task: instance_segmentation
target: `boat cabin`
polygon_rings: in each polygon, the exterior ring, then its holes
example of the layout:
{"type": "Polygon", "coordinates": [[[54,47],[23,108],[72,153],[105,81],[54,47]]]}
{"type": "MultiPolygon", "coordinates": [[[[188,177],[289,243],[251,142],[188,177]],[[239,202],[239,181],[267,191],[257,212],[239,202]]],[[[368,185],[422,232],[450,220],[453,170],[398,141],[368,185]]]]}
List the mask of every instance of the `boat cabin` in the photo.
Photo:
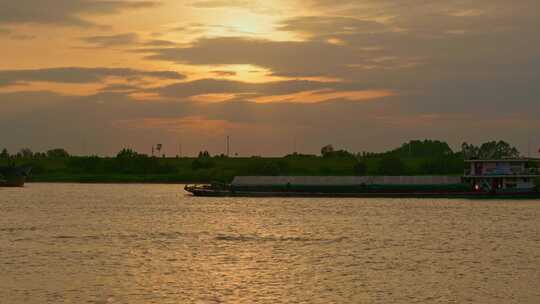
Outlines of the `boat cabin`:
{"type": "Polygon", "coordinates": [[[497,193],[517,193],[534,191],[536,185],[535,180],[540,177],[540,170],[538,167],[540,160],[532,159],[501,159],[497,160],[494,159],[490,160],[466,160],[466,168],[464,176],[464,181],[470,184],[474,191],[497,193]]]}

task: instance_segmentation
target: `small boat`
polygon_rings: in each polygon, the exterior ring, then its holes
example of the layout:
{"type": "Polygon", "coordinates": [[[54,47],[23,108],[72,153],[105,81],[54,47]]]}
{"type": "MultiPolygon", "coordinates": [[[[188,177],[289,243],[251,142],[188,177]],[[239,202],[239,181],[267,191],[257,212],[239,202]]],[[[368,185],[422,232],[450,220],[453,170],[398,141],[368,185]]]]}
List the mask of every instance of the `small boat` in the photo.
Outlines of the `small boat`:
{"type": "Polygon", "coordinates": [[[23,187],[31,171],[31,167],[27,166],[17,167],[13,165],[5,167],[0,167],[0,187],[23,187]]]}

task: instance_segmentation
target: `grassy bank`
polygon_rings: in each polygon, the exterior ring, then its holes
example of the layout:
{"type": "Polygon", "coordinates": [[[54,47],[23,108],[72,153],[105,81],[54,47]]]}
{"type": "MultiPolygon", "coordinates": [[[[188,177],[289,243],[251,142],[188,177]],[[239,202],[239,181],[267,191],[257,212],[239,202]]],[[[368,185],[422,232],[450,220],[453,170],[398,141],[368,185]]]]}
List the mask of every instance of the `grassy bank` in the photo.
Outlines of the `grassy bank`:
{"type": "MultiPolygon", "coordinates": [[[[34,168],[30,181],[37,182],[69,182],[92,183],[204,183],[216,181],[223,182],[230,182],[235,176],[248,175],[305,175],[314,176],[387,175],[460,175],[463,171],[463,161],[460,157],[450,156],[445,158],[407,157],[372,156],[368,157],[341,156],[333,157],[309,156],[291,156],[280,158],[265,158],[257,157],[241,158],[215,157],[181,158],[158,158],[137,156],[128,158],[69,157],[59,158],[13,159],[9,161],[19,165],[30,165],[34,168]]],[[[7,160],[0,160],[0,166],[9,164],[7,160]]]]}
{"type": "Polygon", "coordinates": [[[64,149],[55,149],[40,153],[34,153],[28,149],[22,149],[19,153],[10,155],[4,148],[0,154],[0,166],[13,165],[31,165],[33,169],[30,181],[41,182],[121,183],[191,183],[230,182],[236,176],[262,175],[267,176],[306,176],[405,175],[462,175],[464,170],[464,158],[510,158],[519,156],[517,149],[502,141],[493,141],[477,146],[464,143],[460,152],[454,152],[447,143],[435,140],[417,140],[406,143],[395,149],[381,153],[373,153],[367,152],[353,153],[343,150],[336,150],[330,145],[323,147],[320,155],[308,155],[294,154],[276,158],[260,157],[240,157],[212,156],[206,151],[201,151],[198,157],[182,157],[166,158],[150,157],[129,149],[122,149],[115,157],[79,156],[71,156],[64,149]]]}

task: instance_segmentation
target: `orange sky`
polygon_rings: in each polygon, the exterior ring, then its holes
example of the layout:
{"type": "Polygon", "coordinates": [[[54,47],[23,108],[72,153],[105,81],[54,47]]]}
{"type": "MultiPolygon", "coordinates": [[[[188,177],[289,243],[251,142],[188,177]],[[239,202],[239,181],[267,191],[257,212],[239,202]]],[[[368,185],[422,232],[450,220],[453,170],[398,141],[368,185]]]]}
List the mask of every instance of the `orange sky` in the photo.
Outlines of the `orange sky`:
{"type": "Polygon", "coordinates": [[[278,155],[289,152],[293,136],[302,138],[305,152],[315,153],[321,145],[329,143],[353,150],[374,150],[390,148],[410,139],[433,137],[449,141],[456,146],[463,140],[506,139],[519,146],[528,140],[530,130],[537,126],[540,109],[535,83],[540,65],[540,43],[536,31],[538,2],[530,0],[509,1],[409,1],[406,6],[401,0],[278,0],[268,1],[228,0],[157,1],[151,0],[66,0],[52,1],[22,0],[6,3],[0,13],[0,110],[0,128],[7,147],[14,149],[30,146],[37,150],[63,146],[81,154],[81,136],[94,143],[96,153],[110,154],[125,145],[145,150],[154,140],[170,145],[169,154],[173,154],[180,138],[193,143],[190,154],[206,147],[216,153],[222,149],[215,139],[229,133],[236,135],[238,152],[278,155]],[[435,117],[432,128],[425,129],[425,117],[435,117]],[[66,123],[73,127],[72,133],[64,130],[66,123]],[[5,130],[20,129],[17,135],[5,130]]]}

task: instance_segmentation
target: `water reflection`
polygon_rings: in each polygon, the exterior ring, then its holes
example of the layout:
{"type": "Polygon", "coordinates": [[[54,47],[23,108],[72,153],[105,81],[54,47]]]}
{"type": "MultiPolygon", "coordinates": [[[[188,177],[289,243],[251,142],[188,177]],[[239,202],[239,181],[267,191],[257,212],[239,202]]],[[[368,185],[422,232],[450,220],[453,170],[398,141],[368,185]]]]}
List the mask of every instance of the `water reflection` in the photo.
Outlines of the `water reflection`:
{"type": "Polygon", "coordinates": [[[533,201],[391,200],[369,199],[262,199],[195,198],[184,196],[179,185],[58,185],[30,184],[26,189],[0,189],[0,295],[6,303],[74,302],[79,303],[421,303],[429,302],[539,303],[540,294],[536,285],[540,280],[540,203],[533,201]]]}

